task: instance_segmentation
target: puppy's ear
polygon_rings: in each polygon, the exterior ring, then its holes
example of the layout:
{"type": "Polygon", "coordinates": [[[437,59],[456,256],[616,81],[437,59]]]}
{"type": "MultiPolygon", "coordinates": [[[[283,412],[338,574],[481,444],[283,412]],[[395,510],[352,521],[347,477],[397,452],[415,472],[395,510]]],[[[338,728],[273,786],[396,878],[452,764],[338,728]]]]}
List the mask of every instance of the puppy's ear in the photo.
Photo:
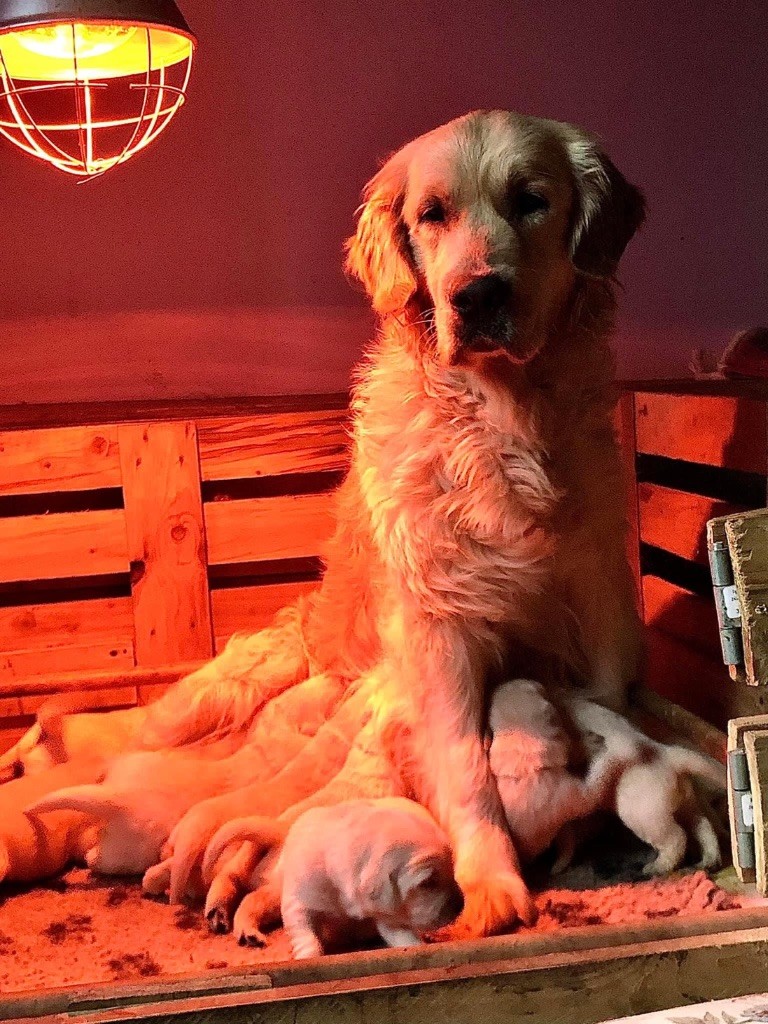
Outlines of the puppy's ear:
{"type": "Polygon", "coordinates": [[[368,864],[361,874],[359,885],[359,895],[362,903],[365,907],[375,911],[393,914],[397,911],[399,903],[399,892],[397,884],[398,872],[392,868],[388,857],[381,858],[372,856],[368,864]]]}
{"type": "Polygon", "coordinates": [[[403,312],[416,294],[417,282],[405,224],[402,218],[402,211],[407,173],[407,157],[402,150],[389,160],[365,188],[358,218],[356,233],[346,243],[346,270],[364,286],[377,313],[384,315],[403,312]]]}
{"type": "Polygon", "coordinates": [[[427,888],[436,886],[440,880],[440,865],[433,853],[417,853],[411,857],[405,869],[399,876],[399,888],[404,899],[417,888],[422,887],[427,888]]]}
{"type": "Polygon", "coordinates": [[[570,248],[572,261],[575,267],[584,274],[595,277],[612,277],[627,245],[644,220],[645,212],[645,201],[641,192],[625,178],[600,148],[595,139],[580,130],[568,128],[566,132],[566,142],[574,174],[576,193],[570,228],[570,248]]]}

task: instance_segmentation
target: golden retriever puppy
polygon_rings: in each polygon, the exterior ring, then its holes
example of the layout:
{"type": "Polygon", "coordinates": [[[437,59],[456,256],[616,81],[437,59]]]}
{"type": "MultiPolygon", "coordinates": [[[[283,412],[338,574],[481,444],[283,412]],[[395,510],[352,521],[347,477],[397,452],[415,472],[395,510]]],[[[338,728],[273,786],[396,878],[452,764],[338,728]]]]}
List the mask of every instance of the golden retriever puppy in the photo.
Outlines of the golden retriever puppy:
{"type": "Polygon", "coordinates": [[[626,744],[621,736],[610,735],[583,777],[574,772],[574,766],[583,763],[585,751],[575,749],[578,739],[566,729],[564,721],[540,684],[531,680],[519,679],[502,684],[494,690],[489,711],[489,728],[491,735],[489,758],[513,841],[523,862],[531,862],[556,843],[562,851],[553,869],[553,874],[566,867],[572,848],[568,824],[593,814],[606,803],[616,778],[636,750],[636,743],[626,744]]]}
{"type": "Polygon", "coordinates": [[[380,322],[377,339],[360,369],[353,400],[352,466],[338,497],[337,526],[320,591],[261,634],[233,640],[218,658],[173,688],[148,710],[143,742],[159,747],[247,726],[270,698],[314,672],[330,671],[351,682],[386,660],[418,713],[425,784],[419,797],[450,836],[466,901],[462,927],[474,936],[502,930],[534,915],[484,746],[488,690],[497,680],[531,674],[589,680],[597,697],[618,707],[638,669],[640,646],[632,583],[625,556],[621,464],[611,426],[613,283],[621,255],[643,218],[643,197],[620,173],[591,135],[573,126],[502,111],[480,111],[458,119],[404,146],[370,181],[348,251],[347,268],[367,289],[380,322]]]}
{"type": "MultiPolygon", "coordinates": [[[[296,959],[320,956],[329,947],[345,945],[352,939],[366,940],[376,931],[388,946],[418,945],[424,933],[449,924],[461,911],[464,899],[454,878],[452,856],[448,838],[424,809],[412,801],[395,797],[374,800],[359,799],[307,810],[289,827],[261,818],[238,819],[221,828],[208,846],[203,871],[210,870],[230,843],[246,839],[262,849],[280,850],[265,880],[266,888],[280,890],[280,912],[296,959]]],[[[236,919],[235,931],[253,943],[266,941],[258,928],[236,919]]],[[[248,913],[247,897],[238,912],[241,918],[248,913]]]]}
{"type": "Polygon", "coordinates": [[[613,811],[632,832],[656,851],[656,857],[643,869],[646,875],[663,875],[677,869],[684,860],[690,836],[699,847],[700,855],[697,867],[708,871],[721,865],[721,851],[716,831],[692,780],[699,780],[715,794],[722,795],[726,790],[726,769],[722,764],[698,752],[680,746],[664,744],[652,740],[625,718],[573,692],[559,692],[558,700],[582,734],[601,737],[608,746],[620,747],[623,763],[603,805],[605,809],[613,811]]]}
{"type": "MultiPolygon", "coordinates": [[[[45,792],[50,780],[46,777],[32,775],[13,780],[0,786],[0,881],[26,882],[59,874],[71,861],[81,861],[89,848],[93,845],[98,829],[94,820],[87,815],[70,809],[47,815],[40,819],[25,814],[25,808],[45,792]]],[[[52,783],[60,787],[91,783],[104,773],[104,764],[100,758],[79,758],[52,768],[48,774],[52,783]]]]}

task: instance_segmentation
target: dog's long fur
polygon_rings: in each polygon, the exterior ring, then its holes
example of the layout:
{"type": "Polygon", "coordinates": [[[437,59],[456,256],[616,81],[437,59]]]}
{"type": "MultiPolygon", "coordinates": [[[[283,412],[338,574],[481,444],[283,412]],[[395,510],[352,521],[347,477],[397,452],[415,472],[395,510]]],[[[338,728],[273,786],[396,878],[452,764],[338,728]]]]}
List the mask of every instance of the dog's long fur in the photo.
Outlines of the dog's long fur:
{"type": "Polygon", "coordinates": [[[471,114],[419,138],[390,159],[367,186],[347,267],[363,283],[381,320],[381,333],[360,370],[354,397],[353,464],[338,499],[338,524],[321,590],[305,607],[286,612],[270,631],[234,640],[215,661],[178,684],[150,710],[143,738],[156,747],[246,727],[267,700],[313,672],[330,671],[352,680],[386,660],[405,698],[416,702],[424,736],[425,802],[450,835],[467,904],[464,920],[475,935],[494,931],[532,912],[483,745],[487,685],[495,677],[527,675],[591,680],[597,698],[618,706],[636,673],[640,647],[632,589],[624,554],[621,471],[610,422],[612,362],[608,346],[613,310],[612,279],[622,252],[644,216],[642,197],[619,173],[591,136],[571,126],[496,111],[471,114]],[[483,353],[457,322],[454,298],[462,285],[490,272],[504,279],[512,294],[497,332],[483,337],[483,353]],[[445,206],[445,221],[438,225],[428,204],[445,206]]]}

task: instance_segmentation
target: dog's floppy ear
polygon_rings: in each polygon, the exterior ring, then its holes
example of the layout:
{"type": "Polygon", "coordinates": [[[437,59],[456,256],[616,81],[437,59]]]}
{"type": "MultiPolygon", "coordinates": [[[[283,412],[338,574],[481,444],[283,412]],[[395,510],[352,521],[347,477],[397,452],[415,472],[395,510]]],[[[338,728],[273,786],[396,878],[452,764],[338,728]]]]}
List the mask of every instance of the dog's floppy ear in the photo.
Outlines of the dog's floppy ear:
{"type": "Polygon", "coordinates": [[[627,245],[644,220],[645,202],[642,193],[624,177],[601,149],[594,138],[583,132],[569,128],[566,133],[566,142],[575,177],[576,194],[570,229],[570,251],[574,266],[585,275],[596,277],[610,277],[614,275],[620,259],[627,245]]]}
{"type": "Polygon", "coordinates": [[[382,315],[392,314],[404,311],[416,292],[417,284],[408,239],[407,230],[401,214],[407,175],[407,156],[401,151],[390,159],[366,186],[358,217],[356,233],[346,243],[346,271],[362,283],[371,298],[375,311],[382,315]]]}
{"type": "Polygon", "coordinates": [[[369,908],[371,912],[380,912],[392,914],[397,911],[400,901],[399,891],[397,883],[398,877],[398,871],[391,863],[391,858],[386,856],[380,857],[372,856],[361,874],[359,882],[359,896],[364,907],[369,908]]]}

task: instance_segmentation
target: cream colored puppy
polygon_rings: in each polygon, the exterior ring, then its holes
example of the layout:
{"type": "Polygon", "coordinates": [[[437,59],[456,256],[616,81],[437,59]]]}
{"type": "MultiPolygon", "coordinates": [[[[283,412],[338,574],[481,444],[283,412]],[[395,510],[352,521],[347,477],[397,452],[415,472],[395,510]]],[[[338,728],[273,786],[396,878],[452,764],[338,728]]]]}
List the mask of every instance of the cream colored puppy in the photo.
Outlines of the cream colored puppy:
{"type": "MultiPolygon", "coordinates": [[[[360,799],[308,810],[289,828],[264,818],[241,818],[227,824],[215,835],[207,849],[202,873],[208,873],[229,844],[236,840],[248,840],[271,852],[263,889],[248,895],[257,901],[279,889],[281,915],[297,960],[321,955],[328,948],[353,940],[364,940],[376,933],[391,947],[418,944],[423,933],[449,924],[463,909],[463,897],[454,877],[452,856],[448,838],[422,806],[401,797],[375,799],[360,799]]],[[[246,930],[235,921],[235,932],[255,943],[266,941],[252,920],[246,930]]],[[[250,913],[248,896],[237,912],[241,917],[250,913]]]]}
{"type": "Polygon", "coordinates": [[[680,746],[663,744],[652,740],[625,718],[587,699],[576,692],[563,690],[557,693],[557,700],[581,734],[601,737],[612,749],[621,748],[626,762],[620,771],[604,805],[606,809],[614,811],[625,825],[640,839],[655,849],[656,857],[643,869],[646,875],[662,875],[678,869],[685,857],[689,836],[699,845],[700,859],[697,866],[705,870],[716,868],[722,862],[717,834],[692,781],[696,778],[719,795],[726,791],[726,769],[722,764],[697,752],[680,746]]]}
{"type": "Polygon", "coordinates": [[[523,863],[532,861],[557,841],[561,852],[553,872],[566,867],[572,848],[570,832],[562,830],[570,823],[593,814],[607,801],[611,785],[622,766],[632,757],[636,745],[627,743],[621,735],[610,735],[583,778],[571,771],[575,762],[582,761],[578,735],[570,734],[542,685],[529,679],[518,679],[499,685],[493,693],[489,713],[489,728],[492,735],[489,758],[513,841],[523,863]]]}

